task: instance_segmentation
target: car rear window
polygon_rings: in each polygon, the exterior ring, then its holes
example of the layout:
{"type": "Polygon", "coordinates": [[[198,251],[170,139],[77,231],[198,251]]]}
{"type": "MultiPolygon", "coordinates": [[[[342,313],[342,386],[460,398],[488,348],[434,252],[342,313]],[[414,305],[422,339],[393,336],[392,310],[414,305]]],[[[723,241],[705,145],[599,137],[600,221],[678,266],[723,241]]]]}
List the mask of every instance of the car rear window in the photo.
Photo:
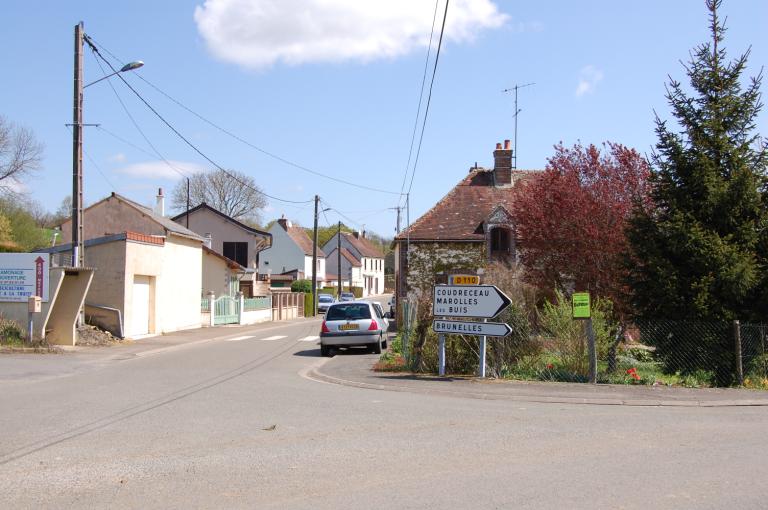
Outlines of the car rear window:
{"type": "Polygon", "coordinates": [[[332,306],[329,310],[327,314],[326,320],[349,320],[370,319],[371,317],[370,310],[368,304],[362,303],[351,303],[347,304],[344,304],[332,306]]]}
{"type": "Polygon", "coordinates": [[[322,302],[332,302],[333,300],[334,299],[330,296],[326,295],[320,295],[319,297],[319,301],[322,302]]]}

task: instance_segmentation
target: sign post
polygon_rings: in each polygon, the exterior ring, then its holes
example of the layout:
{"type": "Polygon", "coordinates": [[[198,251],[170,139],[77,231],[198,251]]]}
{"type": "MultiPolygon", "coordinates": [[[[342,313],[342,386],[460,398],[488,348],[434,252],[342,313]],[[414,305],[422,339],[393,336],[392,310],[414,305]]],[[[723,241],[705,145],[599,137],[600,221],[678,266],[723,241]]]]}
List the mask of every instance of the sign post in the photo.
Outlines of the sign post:
{"type": "Polygon", "coordinates": [[[597,384],[597,360],[596,343],[591,316],[590,295],[588,292],[580,292],[572,294],[573,319],[578,320],[584,320],[588,344],[589,370],[589,381],[593,384],[597,384]]]}
{"type": "Polygon", "coordinates": [[[439,334],[438,339],[438,346],[439,368],[439,376],[445,376],[445,366],[446,362],[445,355],[445,334],[439,334]]]}

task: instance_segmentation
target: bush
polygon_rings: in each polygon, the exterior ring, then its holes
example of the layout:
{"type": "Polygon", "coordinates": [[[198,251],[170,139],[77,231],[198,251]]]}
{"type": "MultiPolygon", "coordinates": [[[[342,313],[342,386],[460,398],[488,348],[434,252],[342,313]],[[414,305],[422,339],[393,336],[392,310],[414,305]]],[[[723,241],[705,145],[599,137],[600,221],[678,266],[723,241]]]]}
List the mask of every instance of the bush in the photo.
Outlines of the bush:
{"type": "Polygon", "coordinates": [[[311,280],[301,279],[303,280],[296,280],[291,283],[291,292],[297,292],[312,293],[312,284],[311,280]]]}
{"type": "Polygon", "coordinates": [[[17,322],[0,316],[0,344],[5,345],[23,345],[25,337],[25,332],[17,322]]]}

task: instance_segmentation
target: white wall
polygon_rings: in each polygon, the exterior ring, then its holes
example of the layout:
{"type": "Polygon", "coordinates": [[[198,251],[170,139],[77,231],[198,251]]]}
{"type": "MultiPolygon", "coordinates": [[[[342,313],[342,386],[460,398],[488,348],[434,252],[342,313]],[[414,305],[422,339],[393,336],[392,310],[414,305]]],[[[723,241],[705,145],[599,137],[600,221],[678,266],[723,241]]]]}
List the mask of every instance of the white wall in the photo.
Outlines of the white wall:
{"type": "Polygon", "coordinates": [[[278,274],[295,269],[302,270],[305,266],[305,254],[288,235],[288,234],[276,221],[269,230],[273,237],[272,242],[272,247],[261,252],[259,258],[259,274],[278,274]]]}
{"type": "MultiPolygon", "coordinates": [[[[318,261],[319,267],[317,277],[319,281],[324,281],[326,273],[326,258],[318,256],[318,261]]],[[[304,268],[304,272],[306,279],[312,279],[312,257],[305,255],[304,268]]]]}

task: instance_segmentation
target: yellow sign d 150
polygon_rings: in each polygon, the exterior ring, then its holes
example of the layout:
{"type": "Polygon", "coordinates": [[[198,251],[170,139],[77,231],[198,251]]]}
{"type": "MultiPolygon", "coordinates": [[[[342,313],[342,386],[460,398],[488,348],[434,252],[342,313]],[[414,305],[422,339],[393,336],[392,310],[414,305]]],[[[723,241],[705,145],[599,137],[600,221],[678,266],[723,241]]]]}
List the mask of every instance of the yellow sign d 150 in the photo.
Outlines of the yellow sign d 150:
{"type": "Polygon", "coordinates": [[[590,319],[590,296],[588,292],[580,292],[572,294],[573,319],[590,319]]]}

